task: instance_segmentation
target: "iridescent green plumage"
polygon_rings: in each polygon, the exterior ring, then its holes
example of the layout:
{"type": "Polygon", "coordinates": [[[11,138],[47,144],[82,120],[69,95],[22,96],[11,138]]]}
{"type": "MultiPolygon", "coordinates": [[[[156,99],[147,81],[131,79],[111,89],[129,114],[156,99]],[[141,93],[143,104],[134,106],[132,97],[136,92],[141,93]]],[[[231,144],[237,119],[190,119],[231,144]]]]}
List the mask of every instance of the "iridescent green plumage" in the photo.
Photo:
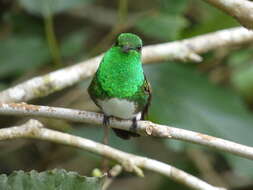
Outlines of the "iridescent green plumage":
{"type": "Polygon", "coordinates": [[[126,98],[133,96],[141,85],[142,85],[144,80],[144,76],[141,64],[140,58],[141,56],[139,52],[132,50],[128,53],[122,52],[121,48],[116,46],[111,48],[105,55],[102,62],[97,74],[98,79],[101,84],[103,88],[111,97],[126,98]]]}
{"type": "Polygon", "coordinates": [[[141,57],[141,51],[142,43],[141,39],[137,36],[129,33],[125,33],[120,35],[117,40],[116,44],[106,52],[104,56],[88,90],[89,93],[94,102],[100,107],[105,114],[125,119],[135,119],[138,113],[142,113],[142,118],[148,107],[150,99],[150,90],[148,82],[147,82],[142,68],[141,57]],[[119,105],[124,105],[130,109],[126,108],[126,114],[122,113],[118,113],[111,109],[119,110],[119,112],[123,112],[121,108],[116,106],[121,106],[119,105]],[[134,112],[129,110],[134,109],[134,112]]]}

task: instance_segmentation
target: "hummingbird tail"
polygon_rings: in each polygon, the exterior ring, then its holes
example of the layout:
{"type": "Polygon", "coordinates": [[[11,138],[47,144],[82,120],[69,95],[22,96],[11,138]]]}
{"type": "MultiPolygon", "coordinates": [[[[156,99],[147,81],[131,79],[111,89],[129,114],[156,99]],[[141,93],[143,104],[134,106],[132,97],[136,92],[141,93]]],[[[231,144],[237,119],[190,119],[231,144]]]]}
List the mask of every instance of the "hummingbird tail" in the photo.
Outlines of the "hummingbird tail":
{"type": "Polygon", "coordinates": [[[125,140],[127,140],[131,138],[132,137],[139,137],[140,135],[135,133],[119,129],[117,129],[113,128],[113,130],[117,136],[125,140]]]}

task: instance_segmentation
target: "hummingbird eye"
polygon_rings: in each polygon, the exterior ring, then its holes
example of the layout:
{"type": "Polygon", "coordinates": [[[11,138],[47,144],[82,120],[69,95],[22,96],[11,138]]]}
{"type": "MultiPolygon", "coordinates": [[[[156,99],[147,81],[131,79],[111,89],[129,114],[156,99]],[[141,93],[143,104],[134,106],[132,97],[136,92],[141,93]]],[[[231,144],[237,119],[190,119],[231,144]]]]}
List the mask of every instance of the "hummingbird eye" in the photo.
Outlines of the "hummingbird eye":
{"type": "Polygon", "coordinates": [[[136,51],[141,51],[142,47],[140,46],[139,45],[136,49],[138,50],[136,51]]]}

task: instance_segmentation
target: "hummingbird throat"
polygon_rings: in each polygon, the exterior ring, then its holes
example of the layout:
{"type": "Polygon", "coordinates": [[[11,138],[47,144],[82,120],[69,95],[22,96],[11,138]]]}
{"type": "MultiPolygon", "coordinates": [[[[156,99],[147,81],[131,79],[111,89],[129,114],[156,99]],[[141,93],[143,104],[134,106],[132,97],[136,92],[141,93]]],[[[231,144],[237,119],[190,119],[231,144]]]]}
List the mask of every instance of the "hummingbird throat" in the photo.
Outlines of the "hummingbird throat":
{"type": "Polygon", "coordinates": [[[107,92],[110,97],[125,98],[131,98],[139,90],[142,85],[144,81],[144,75],[141,63],[140,53],[134,51],[127,54],[122,52],[116,47],[111,49],[111,52],[108,52],[107,56],[104,57],[104,61],[100,66],[98,73],[98,79],[100,83],[103,90],[107,92]]]}

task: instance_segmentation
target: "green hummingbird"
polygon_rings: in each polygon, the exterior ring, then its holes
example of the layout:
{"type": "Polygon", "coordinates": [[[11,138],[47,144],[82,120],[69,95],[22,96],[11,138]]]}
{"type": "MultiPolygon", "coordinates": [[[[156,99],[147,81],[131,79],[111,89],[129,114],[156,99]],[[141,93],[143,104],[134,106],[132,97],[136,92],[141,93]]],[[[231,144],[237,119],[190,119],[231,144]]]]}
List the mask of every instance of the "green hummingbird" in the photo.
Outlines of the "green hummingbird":
{"type": "Polygon", "coordinates": [[[133,132],[126,131],[118,129],[112,129],[115,131],[116,135],[124,139],[128,139],[132,136],[135,137],[140,135],[133,133],[137,126],[137,120],[144,119],[144,117],[147,113],[151,98],[151,89],[143,71],[141,59],[142,41],[137,35],[130,33],[121,33],[118,37],[115,44],[105,53],[97,71],[96,72],[88,89],[88,92],[91,98],[94,102],[102,111],[104,115],[103,124],[108,127],[110,117],[113,117],[121,119],[130,119],[133,121],[132,126],[133,132]]]}

